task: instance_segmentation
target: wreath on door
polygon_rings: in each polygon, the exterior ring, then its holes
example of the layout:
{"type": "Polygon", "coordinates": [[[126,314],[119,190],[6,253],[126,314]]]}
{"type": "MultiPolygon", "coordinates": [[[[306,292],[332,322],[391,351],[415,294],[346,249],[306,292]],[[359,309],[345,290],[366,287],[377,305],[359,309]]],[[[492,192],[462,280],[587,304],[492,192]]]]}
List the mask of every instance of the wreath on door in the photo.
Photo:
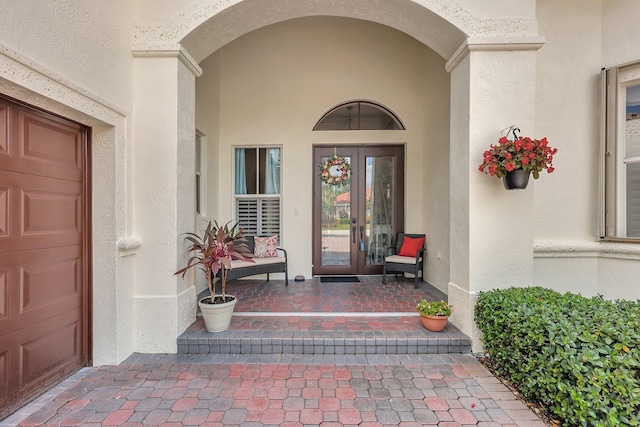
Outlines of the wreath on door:
{"type": "Polygon", "coordinates": [[[330,185],[338,185],[349,179],[351,170],[350,169],[350,164],[342,157],[335,154],[320,163],[320,177],[322,181],[330,185]]]}

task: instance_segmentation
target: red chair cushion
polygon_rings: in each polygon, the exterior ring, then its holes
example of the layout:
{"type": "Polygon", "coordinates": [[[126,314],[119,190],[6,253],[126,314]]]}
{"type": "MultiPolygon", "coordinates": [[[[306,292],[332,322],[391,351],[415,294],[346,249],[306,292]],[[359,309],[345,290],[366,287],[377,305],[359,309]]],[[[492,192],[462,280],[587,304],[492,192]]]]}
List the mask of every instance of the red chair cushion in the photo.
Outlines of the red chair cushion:
{"type": "Polygon", "coordinates": [[[415,258],[417,255],[419,250],[422,249],[425,241],[425,237],[415,238],[405,236],[399,253],[398,255],[401,256],[411,257],[415,258]]]}

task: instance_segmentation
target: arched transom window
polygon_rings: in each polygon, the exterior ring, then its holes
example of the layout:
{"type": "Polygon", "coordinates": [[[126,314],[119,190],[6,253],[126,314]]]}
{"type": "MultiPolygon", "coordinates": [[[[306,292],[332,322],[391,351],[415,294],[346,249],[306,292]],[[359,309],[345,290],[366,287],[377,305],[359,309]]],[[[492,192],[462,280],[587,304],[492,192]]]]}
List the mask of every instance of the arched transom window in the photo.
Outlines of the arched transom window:
{"type": "Polygon", "coordinates": [[[349,130],[404,130],[405,128],[399,118],[389,109],[379,104],[369,101],[359,100],[357,101],[350,101],[336,106],[323,115],[313,128],[314,131],[349,130]]]}

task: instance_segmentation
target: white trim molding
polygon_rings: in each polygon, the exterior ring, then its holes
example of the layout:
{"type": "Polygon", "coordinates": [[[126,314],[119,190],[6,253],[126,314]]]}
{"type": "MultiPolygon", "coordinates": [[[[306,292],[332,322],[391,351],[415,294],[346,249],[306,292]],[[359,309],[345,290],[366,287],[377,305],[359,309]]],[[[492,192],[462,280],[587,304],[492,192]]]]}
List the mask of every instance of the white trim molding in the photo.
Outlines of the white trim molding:
{"type": "Polygon", "coordinates": [[[545,41],[544,37],[538,36],[530,36],[528,37],[510,37],[506,38],[494,37],[470,37],[465,40],[451,56],[446,63],[445,68],[447,72],[451,72],[471,51],[523,51],[538,50],[544,45],[545,41]]]}
{"type": "Polygon", "coordinates": [[[544,241],[536,241],[534,244],[534,258],[606,258],[621,259],[640,260],[640,245],[629,243],[607,242],[588,242],[544,241]]]}
{"type": "Polygon", "coordinates": [[[203,73],[202,69],[194,58],[181,46],[177,46],[176,48],[170,49],[160,49],[156,50],[152,49],[136,50],[132,50],[132,55],[135,57],[166,58],[174,57],[179,59],[189,70],[195,77],[200,77],[203,73]]]}

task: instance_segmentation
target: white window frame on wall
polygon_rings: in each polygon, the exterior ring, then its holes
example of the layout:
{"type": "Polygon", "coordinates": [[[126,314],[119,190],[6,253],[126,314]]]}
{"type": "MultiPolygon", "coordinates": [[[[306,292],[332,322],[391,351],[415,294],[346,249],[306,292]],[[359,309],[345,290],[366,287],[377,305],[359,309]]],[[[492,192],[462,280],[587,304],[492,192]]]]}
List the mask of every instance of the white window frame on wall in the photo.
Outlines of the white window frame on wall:
{"type": "MultiPolygon", "coordinates": [[[[277,235],[281,236],[282,212],[282,146],[276,145],[244,145],[232,147],[233,159],[233,192],[235,215],[236,220],[244,230],[247,235],[265,236],[266,235],[277,235]],[[280,191],[276,194],[263,194],[259,193],[260,185],[259,181],[260,173],[256,173],[256,194],[237,194],[235,181],[236,171],[236,149],[256,149],[259,155],[260,149],[277,149],[279,150],[280,158],[280,178],[278,183],[278,187],[280,191]],[[262,215],[261,212],[274,209],[274,205],[277,212],[276,218],[266,215],[262,215]],[[256,215],[255,221],[247,224],[247,215],[256,215]]],[[[256,156],[256,170],[259,171],[259,156],[256,156]]]]}
{"type": "Polygon", "coordinates": [[[627,87],[640,85],[640,61],[602,70],[602,95],[603,103],[602,126],[602,165],[604,172],[601,182],[601,191],[603,195],[600,229],[600,237],[607,240],[617,240],[640,243],[640,236],[628,236],[627,223],[628,209],[627,166],[633,164],[640,164],[640,156],[629,156],[627,148],[626,122],[627,104],[627,87]]]}
{"type": "Polygon", "coordinates": [[[195,168],[195,186],[194,190],[195,194],[194,207],[197,216],[203,217],[207,216],[207,151],[207,140],[205,134],[196,129],[195,142],[195,159],[196,163],[195,168]]]}

